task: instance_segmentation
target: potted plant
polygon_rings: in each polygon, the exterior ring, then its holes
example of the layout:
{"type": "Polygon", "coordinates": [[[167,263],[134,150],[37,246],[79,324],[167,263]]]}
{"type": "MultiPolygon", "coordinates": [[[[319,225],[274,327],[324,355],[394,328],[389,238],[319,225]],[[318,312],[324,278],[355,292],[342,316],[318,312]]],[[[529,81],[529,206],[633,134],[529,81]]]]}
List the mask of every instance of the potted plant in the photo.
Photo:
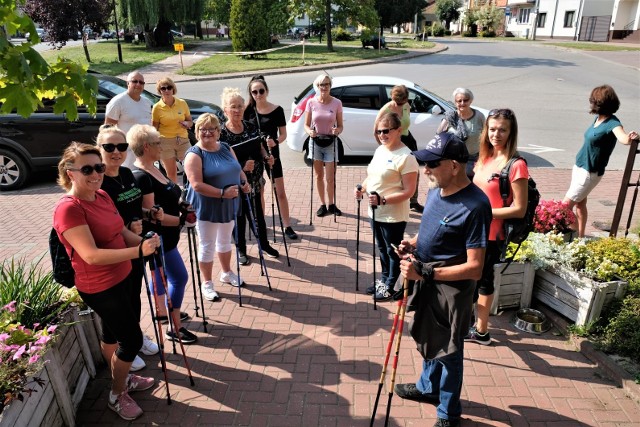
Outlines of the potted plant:
{"type": "Polygon", "coordinates": [[[534,230],[538,233],[547,233],[551,232],[564,234],[572,231],[570,227],[576,222],[576,217],[569,205],[561,201],[553,200],[541,200],[536,208],[534,219],[534,230]]]}
{"type": "Polygon", "coordinates": [[[536,269],[536,276],[533,289],[533,296],[540,301],[572,320],[578,325],[584,325],[598,319],[604,304],[623,297],[627,283],[619,277],[631,261],[614,256],[614,252],[606,250],[608,241],[616,240],[623,245],[630,247],[635,244],[626,239],[602,239],[596,240],[576,239],[567,243],[560,234],[552,233],[531,233],[520,249],[515,255],[514,260],[530,261],[536,269]]]}

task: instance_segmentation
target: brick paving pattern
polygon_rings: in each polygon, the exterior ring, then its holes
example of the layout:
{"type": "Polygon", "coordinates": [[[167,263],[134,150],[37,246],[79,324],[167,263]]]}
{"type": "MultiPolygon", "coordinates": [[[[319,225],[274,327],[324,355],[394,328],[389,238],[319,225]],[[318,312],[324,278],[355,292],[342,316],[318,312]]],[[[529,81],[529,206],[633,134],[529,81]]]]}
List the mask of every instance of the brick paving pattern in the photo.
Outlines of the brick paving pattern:
{"type": "MultiPolygon", "coordinates": [[[[240,271],[248,284],[243,290],[243,308],[238,305],[237,288],[215,283],[223,301],[204,304],[209,324],[205,334],[200,317],[186,323],[199,337],[199,343],[185,348],[196,386],[190,387],[182,356],[171,354],[171,344],[166,344],[172,405],[168,406],[158,356],[144,356],[148,367],[139,373],[155,377],[159,382],[152,390],[132,395],[146,413],[132,424],[202,426],[368,426],[396,304],[380,303],[376,311],[363,290],[372,282],[371,235],[362,205],[360,248],[360,292],[355,292],[356,244],[356,203],[352,198],[352,188],[365,177],[366,168],[345,166],[338,169],[338,205],[345,214],[334,223],[333,217],[313,218],[313,226],[309,226],[309,168],[290,169],[285,174],[294,227],[302,239],[288,244],[292,267],[288,268],[280,234],[276,246],[280,251],[281,259],[266,261],[273,291],[268,290],[266,277],[260,275],[255,239],[248,242],[253,263],[240,271]]],[[[465,375],[462,397],[464,426],[640,426],[640,405],[632,400],[555,329],[539,336],[518,332],[510,323],[513,310],[490,318],[493,346],[465,345],[465,375]]],[[[16,192],[1,194],[0,259],[23,256],[30,260],[45,254],[44,267],[49,267],[46,241],[51,222],[52,207],[62,193],[54,184],[44,183],[16,192]]],[[[122,421],[106,407],[110,379],[104,366],[88,388],[78,413],[78,426],[123,425],[122,421]]],[[[604,235],[590,224],[594,221],[611,221],[621,179],[621,171],[608,171],[590,199],[589,234],[604,235]]],[[[402,400],[396,396],[392,402],[390,426],[431,426],[435,420],[435,407],[402,400]]],[[[421,359],[405,326],[395,383],[415,381],[420,373],[421,359]]],[[[570,179],[570,170],[532,169],[544,199],[562,197],[570,179]]],[[[376,425],[382,425],[387,403],[387,388],[381,396],[376,425]]],[[[190,281],[183,310],[195,315],[190,281]]],[[[146,334],[154,335],[147,307],[142,323],[146,334]]],[[[179,246],[189,270],[189,257],[185,235],[179,246]]],[[[420,217],[414,213],[406,232],[415,233],[420,217]]],[[[266,191],[266,205],[270,215],[270,192],[266,191]]],[[[319,204],[314,194],[314,212],[319,204]]]]}

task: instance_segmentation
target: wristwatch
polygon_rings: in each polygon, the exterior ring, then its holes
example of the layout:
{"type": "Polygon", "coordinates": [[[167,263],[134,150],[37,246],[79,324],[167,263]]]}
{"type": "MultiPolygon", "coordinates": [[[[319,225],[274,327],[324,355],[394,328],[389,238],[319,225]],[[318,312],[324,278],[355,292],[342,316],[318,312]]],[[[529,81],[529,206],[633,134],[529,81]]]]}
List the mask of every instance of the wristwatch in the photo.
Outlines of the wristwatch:
{"type": "Polygon", "coordinates": [[[381,200],[381,204],[384,205],[386,205],[387,202],[385,197],[383,196],[381,200]]]}

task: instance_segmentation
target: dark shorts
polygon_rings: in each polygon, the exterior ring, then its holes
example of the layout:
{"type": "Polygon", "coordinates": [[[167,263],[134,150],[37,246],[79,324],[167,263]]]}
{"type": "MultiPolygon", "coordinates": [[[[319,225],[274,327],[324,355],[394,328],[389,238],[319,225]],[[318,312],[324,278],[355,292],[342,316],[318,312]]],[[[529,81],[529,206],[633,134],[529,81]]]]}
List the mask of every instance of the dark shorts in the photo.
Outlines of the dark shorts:
{"type": "Polygon", "coordinates": [[[488,245],[485,254],[485,260],[481,279],[477,282],[476,291],[474,298],[474,302],[477,301],[478,295],[484,295],[486,296],[494,294],[494,265],[500,262],[501,249],[503,243],[498,241],[488,241],[488,245]]]}
{"type": "MultiPolygon", "coordinates": [[[[276,158],[273,167],[273,177],[274,179],[283,177],[283,170],[281,160],[278,158],[276,158]]],[[[267,164],[265,164],[265,169],[270,180],[271,178],[271,168],[269,168],[267,164]]]]}

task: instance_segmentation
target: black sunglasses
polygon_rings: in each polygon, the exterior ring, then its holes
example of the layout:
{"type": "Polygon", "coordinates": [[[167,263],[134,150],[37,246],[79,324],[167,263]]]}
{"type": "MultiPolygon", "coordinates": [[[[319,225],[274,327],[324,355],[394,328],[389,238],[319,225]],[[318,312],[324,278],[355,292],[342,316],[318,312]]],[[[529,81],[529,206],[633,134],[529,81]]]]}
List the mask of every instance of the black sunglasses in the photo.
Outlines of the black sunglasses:
{"type": "Polygon", "coordinates": [[[145,81],[141,80],[133,79],[135,80],[131,80],[128,82],[136,84],[145,85],[145,81]]]}
{"type": "Polygon", "coordinates": [[[253,90],[250,92],[254,95],[260,94],[261,95],[265,94],[266,90],[263,88],[259,88],[261,89],[253,90]]]}
{"type": "Polygon", "coordinates": [[[441,164],[441,160],[432,160],[434,161],[429,161],[425,162],[426,167],[430,169],[434,169],[440,166],[441,164]]]}
{"type": "Polygon", "coordinates": [[[83,166],[80,168],[67,168],[67,170],[74,171],[80,171],[84,176],[88,176],[92,175],[94,171],[100,174],[104,173],[106,169],[106,165],[103,163],[99,163],[94,165],[87,165],[83,166]]]}
{"type": "Polygon", "coordinates": [[[513,111],[509,109],[493,109],[489,111],[488,116],[489,117],[501,116],[507,119],[511,119],[514,115],[513,111]]]}
{"type": "Polygon", "coordinates": [[[173,86],[161,86],[160,89],[162,91],[166,91],[173,90],[173,86]]]}
{"type": "Polygon", "coordinates": [[[391,130],[395,130],[399,128],[387,128],[385,129],[380,129],[376,130],[376,133],[379,135],[383,134],[388,135],[391,130]]]}
{"type": "Polygon", "coordinates": [[[128,150],[129,144],[127,143],[121,143],[115,144],[111,143],[107,143],[101,145],[105,152],[110,153],[114,152],[116,149],[120,152],[124,152],[128,150]]]}

